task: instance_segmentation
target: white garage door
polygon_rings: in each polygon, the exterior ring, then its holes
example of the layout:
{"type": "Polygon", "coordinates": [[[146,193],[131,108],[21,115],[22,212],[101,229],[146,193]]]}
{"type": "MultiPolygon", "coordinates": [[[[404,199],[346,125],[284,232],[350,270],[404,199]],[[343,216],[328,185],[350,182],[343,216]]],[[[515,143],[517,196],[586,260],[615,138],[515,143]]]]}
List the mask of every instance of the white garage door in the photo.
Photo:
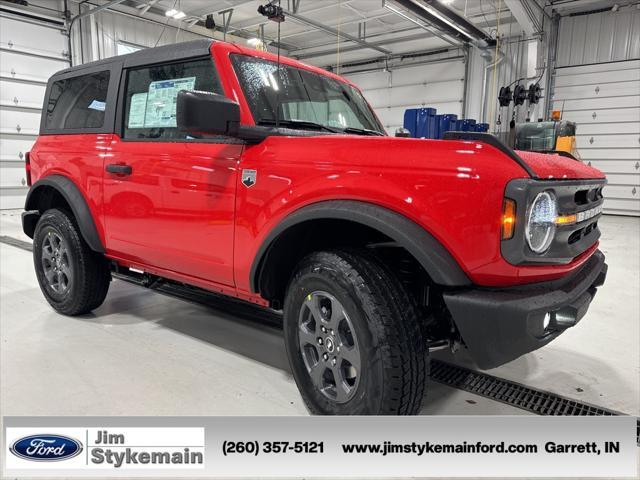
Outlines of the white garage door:
{"type": "Polygon", "coordinates": [[[383,71],[346,75],[351,80],[359,86],[381,120],[388,133],[393,135],[396,129],[403,126],[404,112],[409,108],[432,107],[437,109],[438,113],[445,113],[461,115],[464,86],[464,76],[465,70],[463,61],[451,61],[395,69],[390,72],[383,71]]]}
{"type": "Polygon", "coordinates": [[[553,109],[564,109],[563,118],[577,123],[577,145],[582,159],[606,173],[608,178],[608,185],[605,189],[605,213],[640,216],[640,60],[630,60],[589,65],[558,68],[555,75],[555,85],[553,95],[553,109]]]}
{"type": "Polygon", "coordinates": [[[67,46],[67,37],[62,34],[63,28],[61,23],[55,24],[50,21],[17,16],[3,11],[0,15],[0,209],[22,208],[27,190],[24,165],[24,154],[30,150],[39,129],[41,111],[47,79],[55,72],[69,66],[66,58],[67,46]]]}

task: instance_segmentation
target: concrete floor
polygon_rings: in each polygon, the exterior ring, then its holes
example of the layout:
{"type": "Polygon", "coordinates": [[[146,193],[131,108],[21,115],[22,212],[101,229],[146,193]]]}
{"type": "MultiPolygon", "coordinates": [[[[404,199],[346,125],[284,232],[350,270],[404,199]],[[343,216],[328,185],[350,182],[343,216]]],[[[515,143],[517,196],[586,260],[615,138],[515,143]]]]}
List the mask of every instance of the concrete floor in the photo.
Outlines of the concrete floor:
{"type": "MultiPolygon", "coordinates": [[[[292,415],[307,414],[288,367],[280,331],[209,307],[186,302],[115,280],[104,305],[90,315],[72,319],[55,313],[41,295],[33,271],[31,253],[5,244],[0,244],[0,415],[292,415]]],[[[603,232],[602,247],[610,267],[609,277],[581,323],[544,348],[489,372],[495,375],[590,403],[640,416],[640,304],[639,300],[640,218],[605,217],[600,221],[603,232]]],[[[521,410],[431,382],[422,414],[526,414],[521,410]]],[[[18,211],[0,213],[0,234],[27,240],[20,231],[18,211]]],[[[473,366],[465,354],[450,355],[440,352],[435,357],[473,366]]]]}

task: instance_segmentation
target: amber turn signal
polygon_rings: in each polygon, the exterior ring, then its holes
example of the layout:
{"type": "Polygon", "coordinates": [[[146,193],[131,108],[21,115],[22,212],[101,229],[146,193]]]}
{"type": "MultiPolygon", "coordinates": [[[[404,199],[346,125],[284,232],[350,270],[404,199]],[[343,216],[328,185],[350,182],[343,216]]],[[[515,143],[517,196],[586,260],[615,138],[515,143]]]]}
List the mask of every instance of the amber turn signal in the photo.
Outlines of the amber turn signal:
{"type": "Polygon", "coordinates": [[[571,215],[557,216],[555,220],[556,225],[570,225],[576,223],[577,219],[577,215],[573,214],[571,215]]]}
{"type": "Polygon", "coordinates": [[[505,199],[503,204],[502,225],[502,239],[505,240],[512,238],[514,234],[516,218],[516,206],[515,201],[509,199],[505,199]]]}

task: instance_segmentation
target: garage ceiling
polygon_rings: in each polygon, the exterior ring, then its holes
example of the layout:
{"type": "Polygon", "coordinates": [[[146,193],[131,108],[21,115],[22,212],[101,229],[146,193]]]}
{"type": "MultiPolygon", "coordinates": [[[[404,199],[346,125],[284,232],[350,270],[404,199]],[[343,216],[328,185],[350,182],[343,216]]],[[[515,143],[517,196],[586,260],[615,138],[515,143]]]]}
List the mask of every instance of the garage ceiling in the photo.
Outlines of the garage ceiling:
{"type": "MultiPolygon", "coordinates": [[[[337,31],[341,32],[340,51],[340,63],[451,47],[450,43],[427,31],[412,20],[416,20],[427,28],[433,28],[392,1],[387,2],[391,7],[401,12],[405,17],[384,7],[382,0],[325,0],[321,2],[310,0],[282,0],[282,7],[291,13],[297,5],[296,15],[288,17],[281,27],[281,44],[286,54],[320,66],[331,66],[337,63],[337,31]],[[360,38],[360,43],[347,38],[360,38]]],[[[269,21],[257,13],[257,7],[267,0],[217,0],[205,2],[201,0],[129,0],[123,4],[136,7],[139,12],[150,6],[146,14],[161,14],[173,8],[183,11],[186,15],[182,23],[188,25],[193,19],[203,21],[207,14],[213,13],[217,27],[221,29],[228,10],[233,8],[227,33],[247,37],[259,37],[261,26],[264,30],[265,39],[274,41],[277,37],[277,24],[269,21]]],[[[455,0],[448,5],[468,18],[474,24],[489,34],[495,33],[500,6],[500,31],[519,33],[519,29],[505,3],[492,0],[455,0]]]]}
{"type": "MultiPolygon", "coordinates": [[[[441,31],[435,35],[426,30],[438,31],[391,0],[374,0],[281,0],[282,7],[291,14],[281,26],[281,45],[285,54],[322,67],[330,67],[337,64],[448,48],[452,45],[441,38],[441,31]],[[337,30],[342,40],[337,42],[337,30]]],[[[125,0],[119,5],[112,6],[114,10],[127,9],[139,16],[166,21],[165,12],[172,9],[183,11],[186,15],[181,22],[170,20],[170,24],[186,30],[197,28],[202,34],[205,15],[213,14],[218,32],[222,32],[227,21],[227,33],[244,38],[261,37],[261,30],[271,49],[275,48],[277,36],[277,24],[268,21],[257,12],[257,8],[269,0],[125,0]]],[[[491,36],[495,36],[498,26],[501,35],[512,36],[519,35],[524,28],[515,20],[519,13],[521,17],[523,10],[538,18],[535,23],[540,26],[543,4],[548,18],[553,9],[561,15],[569,15],[630,4],[636,0],[519,0],[511,5],[519,5],[515,16],[509,11],[509,0],[438,0],[464,17],[491,36]]],[[[104,5],[107,0],[70,0],[87,5],[104,5]]]]}

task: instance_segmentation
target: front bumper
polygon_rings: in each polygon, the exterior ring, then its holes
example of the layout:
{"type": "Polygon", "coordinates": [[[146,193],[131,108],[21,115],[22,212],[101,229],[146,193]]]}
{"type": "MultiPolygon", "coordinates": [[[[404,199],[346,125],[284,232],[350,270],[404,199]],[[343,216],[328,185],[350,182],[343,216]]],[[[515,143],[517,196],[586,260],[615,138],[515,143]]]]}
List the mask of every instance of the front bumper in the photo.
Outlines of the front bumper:
{"type": "Polygon", "coordinates": [[[585,315],[598,287],[604,283],[607,271],[604,255],[598,249],[580,269],[564,278],[552,282],[502,289],[466,289],[444,293],[444,299],[463,340],[476,364],[483,369],[494,368],[545,345],[557,337],[566,329],[573,326],[585,315]],[[548,326],[544,328],[545,318],[548,314],[548,326]]]}

